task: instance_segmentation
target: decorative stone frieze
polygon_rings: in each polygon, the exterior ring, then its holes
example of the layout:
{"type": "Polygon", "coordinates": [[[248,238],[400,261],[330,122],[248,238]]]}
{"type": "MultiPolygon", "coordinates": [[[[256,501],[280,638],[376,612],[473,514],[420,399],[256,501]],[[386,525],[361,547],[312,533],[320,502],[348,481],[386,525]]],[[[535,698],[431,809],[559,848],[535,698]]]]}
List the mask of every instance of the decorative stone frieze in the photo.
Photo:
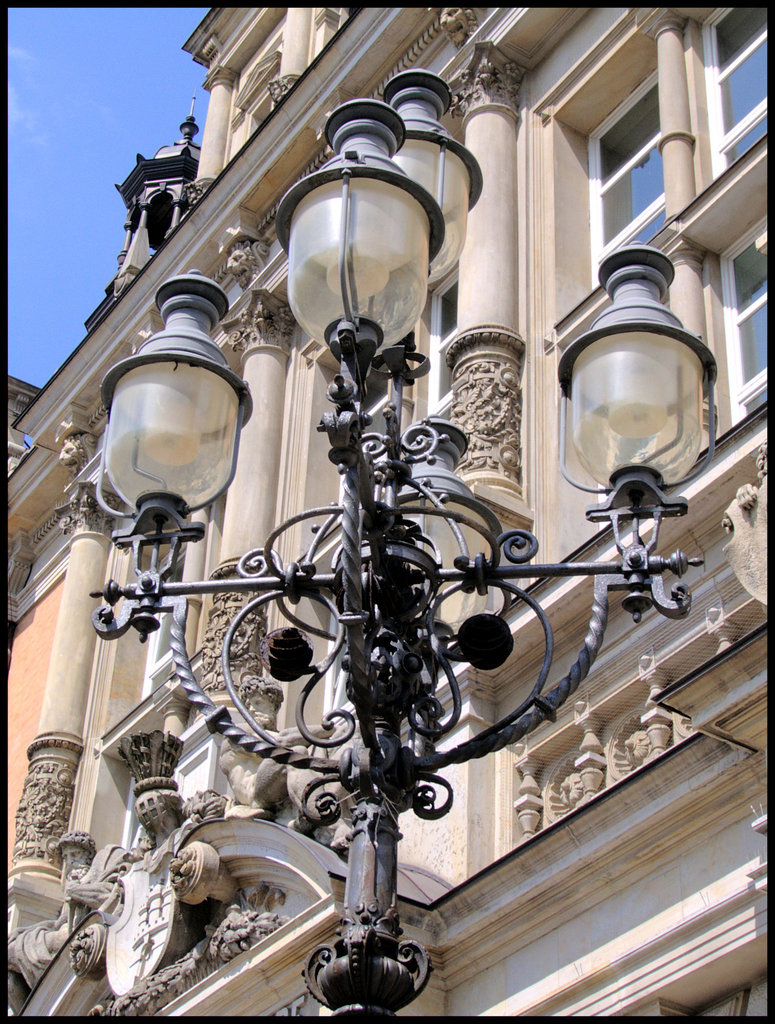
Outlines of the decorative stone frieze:
{"type": "Polygon", "coordinates": [[[24,861],[36,861],[51,871],[58,872],[63,862],[59,842],[68,828],[73,799],[76,770],[83,747],[79,743],[52,735],[41,735],[28,746],[29,769],[24,784],[22,796],[16,812],[16,829],[13,860],[15,866],[24,861]]]}
{"type": "Polygon", "coordinates": [[[95,485],[89,481],[78,481],[73,488],[68,502],[55,510],[60,516],[60,526],[67,536],[85,532],[97,533],[108,537],[114,525],[114,518],[106,513],[98,503],[95,494],[95,485]]]}
{"type": "Polygon", "coordinates": [[[289,307],[281,303],[265,289],[256,289],[251,292],[249,301],[235,317],[224,321],[223,326],[227,333],[227,339],[232,348],[244,357],[253,348],[265,346],[277,347],[287,354],[290,350],[290,339],[295,325],[295,321],[289,307]]]}
{"type": "Polygon", "coordinates": [[[459,465],[458,470],[468,479],[474,474],[497,486],[503,484],[503,477],[520,487],[522,479],[521,438],[522,394],[521,383],[524,343],[513,331],[497,326],[483,326],[460,334],[453,342],[447,354],[447,361],[452,371],[452,420],[464,430],[469,440],[468,448],[459,465]]]}
{"type": "Polygon", "coordinates": [[[466,118],[474,111],[486,107],[497,107],[510,113],[514,118],[518,118],[519,100],[519,88],[523,73],[517,64],[506,59],[492,43],[477,43],[474,47],[474,55],[470,65],[460,74],[460,87],[453,93],[450,115],[466,118]]]}
{"type": "Polygon", "coordinates": [[[439,22],[442,30],[448,37],[457,49],[461,48],[478,27],[477,19],[473,9],[449,8],[442,8],[439,22]]]}
{"type": "MultiPolygon", "coordinates": [[[[226,692],[221,662],[224,638],[232,620],[248,600],[247,596],[234,593],[217,593],[213,597],[202,647],[202,688],[208,692],[226,692]]],[[[262,671],[258,648],[259,638],[265,633],[266,623],[264,611],[260,610],[245,619],[236,631],[231,648],[231,670],[235,679],[239,682],[242,676],[260,676],[262,671]]],[[[236,560],[229,560],[216,568],[210,578],[214,580],[227,579],[236,575],[236,560]]]]}
{"type": "Polygon", "coordinates": [[[731,538],[723,549],[724,554],[744,589],[762,604],[767,605],[767,443],[765,442],[754,455],[758,472],[758,485],[747,484],[738,489],[734,500],[725,511],[721,526],[731,538]]]}

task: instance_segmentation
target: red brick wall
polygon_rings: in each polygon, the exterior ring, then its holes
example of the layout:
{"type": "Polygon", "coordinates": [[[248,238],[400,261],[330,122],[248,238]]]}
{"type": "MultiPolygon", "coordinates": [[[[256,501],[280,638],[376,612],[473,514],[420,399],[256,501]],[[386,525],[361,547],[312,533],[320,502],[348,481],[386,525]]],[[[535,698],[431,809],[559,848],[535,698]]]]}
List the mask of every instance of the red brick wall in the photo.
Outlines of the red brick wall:
{"type": "Polygon", "coordinates": [[[13,639],[8,680],[8,787],[9,845],[8,862],[10,867],[15,834],[15,816],[28,766],[26,750],[37,734],[52,643],[64,584],[63,579],[25,614],[16,627],[13,639]]]}

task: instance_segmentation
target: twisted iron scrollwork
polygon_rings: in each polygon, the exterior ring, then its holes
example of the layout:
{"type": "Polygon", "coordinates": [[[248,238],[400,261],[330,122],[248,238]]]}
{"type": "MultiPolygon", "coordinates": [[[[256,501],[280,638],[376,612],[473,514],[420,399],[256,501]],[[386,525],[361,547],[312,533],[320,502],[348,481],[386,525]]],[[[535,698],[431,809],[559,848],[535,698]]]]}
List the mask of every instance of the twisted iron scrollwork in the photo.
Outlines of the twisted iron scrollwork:
{"type": "Polygon", "coordinates": [[[122,587],[111,581],[104,592],[106,603],[92,615],[96,631],[107,640],[136,627],[144,639],[170,613],[172,655],[181,687],[211,729],[252,754],[319,774],[303,793],[303,812],[313,824],[330,824],[341,815],[341,791],[354,804],[347,882],[339,939],[312,952],[304,971],[312,995],[339,1014],[366,1012],[393,1013],[416,997],[427,982],[431,964],[419,942],[401,940],[396,906],[398,815],[409,809],[423,819],[441,819],[452,807],[453,789],[438,771],[512,744],[557,712],[587,676],[600,649],[607,622],[610,591],[626,590],[623,606],[637,620],[649,606],[669,617],[685,616],[691,604],[688,590],[679,583],[667,595],[662,574],[683,575],[693,562],[679,551],[664,559],[653,554],[663,514],[681,514],[681,503],[643,505],[636,491],[589,515],[594,522],[604,516],[612,525],[618,558],[611,562],[534,564],[539,542],[528,530],[502,531],[494,515],[440,468],[454,427],[427,420],[401,433],[402,389],[427,369],[410,345],[394,346],[378,357],[392,381],[384,434],[364,433],[369,418],[362,412],[363,361],[350,334],[341,339],[341,367],[328,392],[334,408],[321,422],[342,481],[340,502],[300,513],[273,530],[263,547],[243,554],[233,578],[195,583],[173,583],[170,572],[179,544],[199,537],[162,506],[143,510],[134,528],[113,538],[134,550],[137,582],[122,587]],[[453,733],[461,718],[461,696],[454,665],[465,660],[477,666],[476,634],[486,631],[484,670],[500,666],[514,643],[506,621],[519,606],[537,617],[544,636],[544,658],[532,689],[519,706],[474,737],[439,751],[435,746],[453,733]],[[265,664],[277,679],[301,681],[294,717],[307,748],[283,746],[250,712],[231,673],[231,648],[240,626],[256,611],[272,604],[288,624],[281,633],[264,638],[265,664]],[[227,707],[215,705],[197,682],[185,646],[187,596],[226,591],[248,597],[226,631],[222,656],[224,677],[231,702],[250,731],[235,723],[227,707]],[[586,637],[569,672],[547,691],[554,646],[551,626],[535,595],[517,581],[583,575],[594,577],[592,609],[586,637]],[[304,717],[313,693],[332,674],[342,678],[347,706],[331,707],[314,728],[304,717]],[[314,527],[308,548],[296,561],[286,564],[278,551],[283,534],[302,523],[314,527]],[[499,611],[481,610],[457,625],[447,611],[467,596],[499,599],[499,611]],[[313,664],[311,636],[329,644],[324,657],[313,664]],[[642,520],[653,520],[652,538],[645,545],[639,533],[642,520]],[[141,569],[141,549],[151,546],[151,569],[141,569]],[[444,561],[442,548],[451,541],[455,553],[444,561]]]}

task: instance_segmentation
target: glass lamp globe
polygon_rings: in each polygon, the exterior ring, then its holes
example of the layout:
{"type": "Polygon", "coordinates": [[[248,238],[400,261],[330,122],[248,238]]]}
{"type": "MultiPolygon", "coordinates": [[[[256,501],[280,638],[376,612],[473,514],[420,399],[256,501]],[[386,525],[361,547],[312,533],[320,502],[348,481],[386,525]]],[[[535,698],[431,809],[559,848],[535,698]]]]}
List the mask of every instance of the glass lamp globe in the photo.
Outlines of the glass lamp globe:
{"type": "Polygon", "coordinates": [[[592,323],[591,329],[570,345],[560,360],[559,375],[563,392],[570,401],[569,435],[579,462],[596,481],[609,488],[626,471],[637,468],[649,470],[663,486],[679,481],[691,470],[701,450],[703,437],[703,393],[716,377],[715,357],[698,337],[685,330],[680,321],[662,302],[675,273],[671,261],[659,251],[647,246],[631,246],[612,253],[600,266],[600,281],[612,298],[612,305],[592,323]]]}
{"type": "Polygon", "coordinates": [[[229,484],[234,472],[239,431],[250,415],[252,404],[246,384],[230,369],[222,353],[207,335],[228,309],[228,298],[219,286],[196,271],[168,280],[157,292],[157,302],[166,326],[140,347],[135,355],[114,366],[103,381],[102,394],[109,416],[104,452],[104,468],[117,493],[129,506],[138,508],[149,495],[166,495],[183,504],[191,511],[212,502],[229,484]]]}
{"type": "Polygon", "coordinates": [[[423,69],[410,69],[394,76],[385,86],[384,99],[400,113],[406,127],[406,140],[395,157],[395,162],[412,178],[434,196],[441,207],[445,224],[444,244],[430,266],[430,282],[439,281],[458,261],[465,239],[468,212],[477,202],[482,190],[482,173],[473,154],[450,135],[438,119],[450,108],[451,96],[448,86],[439,76],[423,69]]]}
{"type": "Polygon", "coordinates": [[[428,266],[444,241],[444,217],[431,195],[409,178],[391,158],[405,138],[403,123],[391,106],[375,100],[354,100],[339,106],[327,121],[326,137],[337,155],[319,171],[297,182],[282,199],[276,218],[278,238],[288,253],[288,299],[295,317],[310,336],[329,343],[340,320],[372,325],[377,344],[397,342],[412,330],[423,309],[427,294],[428,266]]]}

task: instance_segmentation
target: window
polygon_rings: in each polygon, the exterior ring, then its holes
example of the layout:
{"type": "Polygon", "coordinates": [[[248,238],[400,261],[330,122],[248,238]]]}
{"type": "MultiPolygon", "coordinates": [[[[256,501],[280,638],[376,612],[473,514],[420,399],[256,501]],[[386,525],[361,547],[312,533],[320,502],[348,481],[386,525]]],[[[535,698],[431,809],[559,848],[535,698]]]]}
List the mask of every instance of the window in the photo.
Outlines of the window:
{"type": "MultiPolygon", "coordinates": [[[[168,679],[173,672],[172,654],[170,646],[170,639],[172,620],[172,614],[164,614],[160,616],[160,628],[149,635],[147,641],[148,647],[143,697],[147,697],[168,679]]],[[[179,552],[177,561],[169,580],[176,582],[181,582],[184,562],[183,553],[179,552]]]]}
{"type": "Polygon", "coordinates": [[[447,352],[456,332],[458,307],[458,283],[456,278],[448,279],[434,291],[431,300],[431,367],[429,381],[428,410],[430,414],[438,416],[449,416],[452,402],[451,373],[446,361],[447,352]]]}
{"type": "Polygon", "coordinates": [[[662,162],[658,147],[660,136],[658,97],[656,79],[653,75],[626,102],[610,115],[590,137],[590,196],[592,216],[591,231],[594,267],[609,250],[637,239],[644,241],[653,236],[664,224],[664,190],[662,162]]]}
{"type": "Polygon", "coordinates": [[[713,144],[714,173],[719,174],[767,131],[767,13],[766,8],[734,8],[721,16],[716,22],[705,26],[706,73],[709,97],[709,118],[713,144]]]}
{"type": "Polygon", "coordinates": [[[764,226],[760,225],[756,231],[750,234],[722,260],[722,275],[728,344],[730,387],[733,418],[742,418],[767,400],[767,274],[766,243],[762,245],[764,226]]]}

